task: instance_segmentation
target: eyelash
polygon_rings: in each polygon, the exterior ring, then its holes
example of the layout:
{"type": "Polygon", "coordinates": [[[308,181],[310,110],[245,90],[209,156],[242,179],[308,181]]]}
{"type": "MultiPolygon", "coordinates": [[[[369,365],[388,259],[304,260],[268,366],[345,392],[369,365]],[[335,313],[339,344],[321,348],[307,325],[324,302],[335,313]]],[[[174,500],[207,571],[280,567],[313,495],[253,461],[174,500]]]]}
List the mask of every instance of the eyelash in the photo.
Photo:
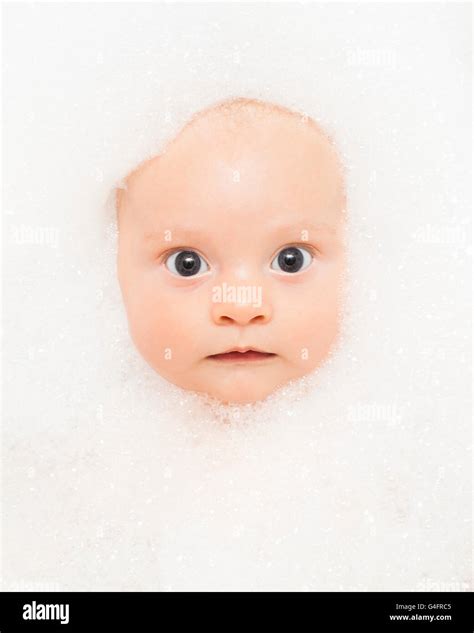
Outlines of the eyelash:
{"type": "MultiPolygon", "coordinates": [[[[271,269],[277,272],[290,275],[294,275],[307,269],[311,264],[318,252],[318,250],[313,246],[306,243],[290,243],[279,248],[272,256],[270,260],[271,269]],[[276,259],[279,253],[292,248],[299,249],[305,251],[310,255],[311,259],[310,263],[302,269],[298,269],[296,272],[292,272],[273,268],[272,264],[276,259]]],[[[197,254],[203,261],[208,268],[203,272],[208,272],[210,265],[207,260],[198,250],[193,247],[184,247],[178,247],[166,252],[159,258],[159,262],[166,265],[172,256],[184,251],[189,251],[197,254]]],[[[182,275],[172,271],[166,266],[172,275],[186,278],[187,276],[194,277],[201,276],[198,274],[182,275]]],[[[197,272],[199,273],[200,267],[197,272]]]]}
{"type": "Polygon", "coordinates": [[[303,249],[307,251],[314,257],[320,252],[313,246],[306,243],[289,243],[277,249],[271,258],[272,262],[277,255],[277,254],[286,249],[291,248],[298,248],[303,249]]]}

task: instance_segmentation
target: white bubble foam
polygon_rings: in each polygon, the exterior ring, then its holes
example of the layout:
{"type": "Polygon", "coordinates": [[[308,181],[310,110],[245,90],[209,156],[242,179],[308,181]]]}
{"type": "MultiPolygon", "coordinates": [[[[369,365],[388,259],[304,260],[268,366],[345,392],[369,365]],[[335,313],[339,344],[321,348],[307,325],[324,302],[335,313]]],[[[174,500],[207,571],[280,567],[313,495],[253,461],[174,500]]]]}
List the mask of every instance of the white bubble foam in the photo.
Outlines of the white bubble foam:
{"type": "Polygon", "coordinates": [[[5,354],[7,359],[4,470],[4,589],[30,583],[67,590],[418,590],[450,583],[470,583],[469,385],[470,381],[468,279],[470,189],[464,172],[469,160],[467,7],[460,5],[206,5],[135,5],[131,21],[127,5],[31,5],[6,7],[6,203],[5,354]],[[193,113],[217,100],[239,95],[261,98],[305,112],[325,126],[340,150],[347,170],[350,263],[345,328],[341,345],[321,370],[280,390],[262,404],[228,407],[170,385],[148,367],[131,344],[114,270],[115,241],[110,192],[131,168],[157,151],[193,113]]]}

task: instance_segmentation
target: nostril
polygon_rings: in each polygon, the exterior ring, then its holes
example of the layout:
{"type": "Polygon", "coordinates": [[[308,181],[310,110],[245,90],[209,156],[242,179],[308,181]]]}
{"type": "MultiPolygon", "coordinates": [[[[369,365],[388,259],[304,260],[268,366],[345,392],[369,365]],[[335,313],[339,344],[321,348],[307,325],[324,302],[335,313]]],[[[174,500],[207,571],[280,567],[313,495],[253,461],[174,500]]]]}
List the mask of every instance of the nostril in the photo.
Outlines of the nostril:
{"type": "Polygon", "coordinates": [[[219,318],[219,323],[226,324],[230,324],[234,323],[234,319],[225,315],[221,315],[219,318]]]}
{"type": "Polygon", "coordinates": [[[233,318],[226,315],[220,315],[217,320],[218,324],[226,325],[227,324],[233,324],[243,322],[255,324],[264,323],[267,321],[267,316],[263,315],[258,315],[248,320],[246,319],[233,318]]]}

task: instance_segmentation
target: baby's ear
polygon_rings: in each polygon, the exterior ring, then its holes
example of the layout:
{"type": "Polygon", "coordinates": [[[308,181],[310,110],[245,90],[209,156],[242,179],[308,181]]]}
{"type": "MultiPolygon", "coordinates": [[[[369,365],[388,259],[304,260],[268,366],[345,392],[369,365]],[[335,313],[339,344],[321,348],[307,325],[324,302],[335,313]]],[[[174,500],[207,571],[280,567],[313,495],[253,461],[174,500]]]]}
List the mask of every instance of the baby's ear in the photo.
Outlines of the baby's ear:
{"type": "Polygon", "coordinates": [[[116,188],[118,189],[122,189],[127,190],[127,182],[126,178],[123,178],[117,183],[116,188]]]}
{"type": "Polygon", "coordinates": [[[127,185],[125,181],[124,180],[120,182],[119,182],[115,190],[115,204],[117,212],[119,212],[121,208],[124,201],[125,196],[127,189],[127,185]]]}

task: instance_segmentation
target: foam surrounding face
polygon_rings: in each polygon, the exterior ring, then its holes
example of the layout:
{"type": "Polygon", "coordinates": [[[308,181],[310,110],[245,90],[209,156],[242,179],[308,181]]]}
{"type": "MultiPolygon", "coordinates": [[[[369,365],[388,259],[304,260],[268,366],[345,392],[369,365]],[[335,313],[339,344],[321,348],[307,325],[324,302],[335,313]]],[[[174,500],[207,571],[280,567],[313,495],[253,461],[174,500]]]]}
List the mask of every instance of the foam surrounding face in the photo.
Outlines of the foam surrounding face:
{"type": "Polygon", "coordinates": [[[118,201],[119,239],[118,274],[132,338],[143,357],[162,377],[183,388],[207,394],[225,402],[251,402],[262,399],[279,387],[314,370],[324,361],[338,336],[341,307],[341,283],[345,265],[344,232],[344,188],[340,165],[332,144],[310,119],[275,108],[249,104],[245,107],[211,109],[188,124],[162,154],[141,165],[126,180],[126,190],[119,190],[118,201]]]}

